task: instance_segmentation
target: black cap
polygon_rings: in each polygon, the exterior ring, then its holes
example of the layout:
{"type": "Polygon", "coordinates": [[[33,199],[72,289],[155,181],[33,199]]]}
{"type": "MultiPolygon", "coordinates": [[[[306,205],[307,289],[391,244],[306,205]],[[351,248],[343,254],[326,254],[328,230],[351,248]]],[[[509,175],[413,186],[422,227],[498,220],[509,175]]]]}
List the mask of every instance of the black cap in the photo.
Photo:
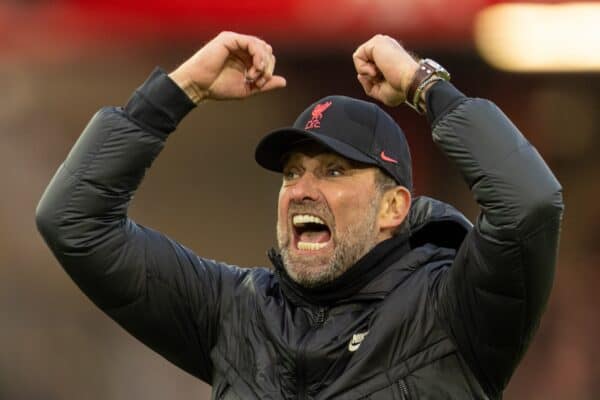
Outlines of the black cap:
{"type": "Polygon", "coordinates": [[[292,126],[278,129],[266,135],[258,144],[255,153],[255,158],[259,165],[271,171],[283,172],[283,157],[298,144],[307,140],[314,140],[342,156],[349,159],[381,168],[394,178],[397,183],[412,190],[412,172],[410,152],[404,133],[395,121],[383,110],[373,103],[344,96],[328,96],[314,103],[301,113],[292,126]]]}

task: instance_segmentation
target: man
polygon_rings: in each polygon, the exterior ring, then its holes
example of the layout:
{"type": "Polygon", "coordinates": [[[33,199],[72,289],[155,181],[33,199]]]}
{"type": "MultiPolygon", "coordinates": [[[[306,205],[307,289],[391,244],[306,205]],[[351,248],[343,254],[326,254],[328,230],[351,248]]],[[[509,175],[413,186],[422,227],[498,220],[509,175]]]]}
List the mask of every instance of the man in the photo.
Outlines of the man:
{"type": "Polygon", "coordinates": [[[157,69],[123,108],[104,108],[91,121],[46,190],[37,210],[37,224],[44,238],[69,275],[94,302],[123,327],[172,362],[213,386],[213,399],[498,399],[525,351],[538,323],[552,284],[562,209],[561,187],[538,154],[498,108],[486,100],[467,98],[446,81],[445,71],[431,61],[416,62],[395,40],[379,34],[359,47],[353,55],[358,80],[368,95],[392,107],[407,101],[432,120],[433,137],[445,154],[456,164],[482,209],[474,228],[453,207],[426,197],[411,199],[411,171],[409,151],[402,130],[374,103],[332,95],[308,107],[291,127],[276,131],[262,139],[255,152],[260,165],[283,173],[277,224],[278,251],[269,253],[276,270],[239,268],[201,258],[176,242],[127,218],[127,207],[148,166],[159,153],[168,135],[189,110],[204,100],[240,98],[286,86],[284,78],[273,74],[275,61],[270,45],[252,36],[222,32],[170,75],[157,69]]]}

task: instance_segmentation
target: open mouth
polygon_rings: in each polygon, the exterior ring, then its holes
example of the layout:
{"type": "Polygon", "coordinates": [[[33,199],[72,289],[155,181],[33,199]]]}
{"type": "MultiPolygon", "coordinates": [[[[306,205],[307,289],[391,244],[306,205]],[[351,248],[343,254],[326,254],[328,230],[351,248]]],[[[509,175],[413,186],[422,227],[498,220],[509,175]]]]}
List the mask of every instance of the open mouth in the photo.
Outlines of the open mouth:
{"type": "Polygon", "coordinates": [[[297,214],[292,217],[292,221],[294,236],[294,241],[295,247],[299,250],[303,250],[314,251],[322,249],[328,245],[331,240],[331,232],[328,226],[320,217],[310,214],[297,214]]]}

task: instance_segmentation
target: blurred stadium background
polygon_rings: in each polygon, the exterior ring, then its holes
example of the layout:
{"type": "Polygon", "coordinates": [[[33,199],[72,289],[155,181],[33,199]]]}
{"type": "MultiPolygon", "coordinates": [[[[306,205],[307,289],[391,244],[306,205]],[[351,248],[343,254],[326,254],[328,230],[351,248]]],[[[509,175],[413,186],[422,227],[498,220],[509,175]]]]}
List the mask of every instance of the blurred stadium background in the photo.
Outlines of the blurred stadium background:
{"type": "MultiPolygon", "coordinates": [[[[170,71],[222,29],[257,34],[274,45],[280,73],[288,78],[288,89],[240,102],[203,104],[186,119],[152,169],[135,199],[131,214],[139,222],[164,231],[205,256],[247,266],[267,264],[265,250],[273,244],[278,176],[261,170],[253,161],[253,147],[266,131],[290,123],[305,106],[317,98],[333,93],[364,97],[355,78],[350,57],[355,47],[375,33],[386,33],[398,38],[411,50],[438,60],[453,73],[453,82],[468,95],[493,99],[515,122],[546,159],[564,186],[566,207],[557,276],[550,302],[536,338],[506,391],[506,399],[600,399],[599,295],[600,219],[600,96],[600,15],[598,3],[537,3],[528,5],[481,0],[312,0],[216,1],[172,0],[1,0],[0,9],[0,239],[0,400],[70,399],[209,399],[209,388],[152,353],[109,320],[88,301],[62,271],[38,235],[34,225],[34,209],[42,191],[93,113],[103,105],[121,105],[157,64],[170,71]]],[[[478,209],[456,171],[431,143],[426,122],[406,107],[389,110],[408,134],[414,155],[416,192],[445,199],[474,219],[478,209]]]]}

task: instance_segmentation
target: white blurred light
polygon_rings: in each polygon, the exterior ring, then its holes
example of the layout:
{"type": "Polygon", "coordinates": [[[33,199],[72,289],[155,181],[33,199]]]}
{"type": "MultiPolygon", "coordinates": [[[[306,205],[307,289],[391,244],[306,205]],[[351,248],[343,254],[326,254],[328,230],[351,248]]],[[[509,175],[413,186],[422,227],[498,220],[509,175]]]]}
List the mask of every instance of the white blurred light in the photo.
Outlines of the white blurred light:
{"type": "Polygon", "coordinates": [[[478,14],[475,21],[475,42],[480,53],[487,62],[500,69],[514,71],[578,72],[591,71],[600,71],[600,3],[566,3],[550,5],[520,3],[512,3],[493,6],[485,9],[478,14]]]}

